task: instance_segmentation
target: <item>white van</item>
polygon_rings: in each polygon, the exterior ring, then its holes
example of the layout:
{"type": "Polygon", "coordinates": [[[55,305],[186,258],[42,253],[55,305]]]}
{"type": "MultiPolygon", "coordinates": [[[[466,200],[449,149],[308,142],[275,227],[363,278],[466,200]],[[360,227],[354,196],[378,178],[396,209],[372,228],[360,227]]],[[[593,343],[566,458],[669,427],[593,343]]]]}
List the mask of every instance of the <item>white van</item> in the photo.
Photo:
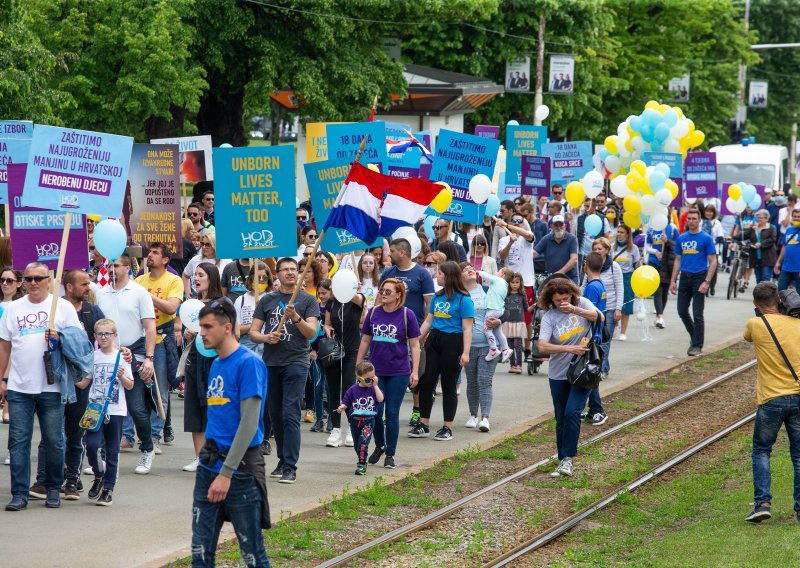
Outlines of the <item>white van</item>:
{"type": "Polygon", "coordinates": [[[711,152],[716,153],[718,176],[718,182],[721,188],[722,184],[744,182],[756,185],[762,185],[775,189],[789,190],[789,173],[788,150],[785,146],[758,144],[746,145],[724,145],[711,148],[711,152]]]}

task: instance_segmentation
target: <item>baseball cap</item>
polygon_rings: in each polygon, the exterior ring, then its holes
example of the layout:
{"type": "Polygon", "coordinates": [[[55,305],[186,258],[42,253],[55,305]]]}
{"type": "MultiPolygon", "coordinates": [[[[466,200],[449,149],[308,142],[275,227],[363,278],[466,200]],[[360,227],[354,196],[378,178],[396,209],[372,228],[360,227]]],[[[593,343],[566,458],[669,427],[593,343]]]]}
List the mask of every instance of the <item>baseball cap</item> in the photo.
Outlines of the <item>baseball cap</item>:
{"type": "Polygon", "coordinates": [[[773,189],[770,187],[765,187],[764,191],[766,192],[764,193],[773,193],[773,189]]]}
{"type": "Polygon", "coordinates": [[[554,224],[558,223],[562,223],[562,225],[565,221],[563,216],[561,215],[555,215],[552,219],[552,223],[554,224]]]}

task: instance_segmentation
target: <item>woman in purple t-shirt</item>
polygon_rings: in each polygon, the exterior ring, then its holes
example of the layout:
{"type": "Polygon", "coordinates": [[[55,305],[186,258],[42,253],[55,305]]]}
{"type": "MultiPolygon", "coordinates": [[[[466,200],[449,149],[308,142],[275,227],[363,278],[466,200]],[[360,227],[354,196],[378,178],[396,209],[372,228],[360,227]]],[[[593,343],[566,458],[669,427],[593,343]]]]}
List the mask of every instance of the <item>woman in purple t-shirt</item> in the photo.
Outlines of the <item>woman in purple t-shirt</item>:
{"type": "Polygon", "coordinates": [[[377,463],[382,455],[386,454],[384,467],[393,468],[399,432],[399,412],[407,387],[416,387],[418,380],[418,367],[420,355],[419,337],[420,333],[419,325],[413,312],[404,306],[406,290],[404,283],[396,278],[388,278],[382,282],[379,290],[383,303],[368,312],[362,328],[362,336],[357,358],[357,364],[362,362],[369,350],[369,357],[380,380],[385,399],[378,407],[374,428],[376,447],[368,460],[371,465],[377,463]],[[385,432],[383,417],[385,408],[385,432]]]}

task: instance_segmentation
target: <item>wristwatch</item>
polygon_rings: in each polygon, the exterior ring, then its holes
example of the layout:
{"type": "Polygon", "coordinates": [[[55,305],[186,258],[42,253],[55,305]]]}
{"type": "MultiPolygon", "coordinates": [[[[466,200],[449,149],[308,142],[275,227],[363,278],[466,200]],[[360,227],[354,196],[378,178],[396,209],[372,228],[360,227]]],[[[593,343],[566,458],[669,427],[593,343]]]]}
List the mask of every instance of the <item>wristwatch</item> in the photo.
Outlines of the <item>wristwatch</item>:
{"type": "Polygon", "coordinates": [[[154,355],[147,355],[146,354],[145,359],[152,360],[150,361],[154,360],[154,355]]]}

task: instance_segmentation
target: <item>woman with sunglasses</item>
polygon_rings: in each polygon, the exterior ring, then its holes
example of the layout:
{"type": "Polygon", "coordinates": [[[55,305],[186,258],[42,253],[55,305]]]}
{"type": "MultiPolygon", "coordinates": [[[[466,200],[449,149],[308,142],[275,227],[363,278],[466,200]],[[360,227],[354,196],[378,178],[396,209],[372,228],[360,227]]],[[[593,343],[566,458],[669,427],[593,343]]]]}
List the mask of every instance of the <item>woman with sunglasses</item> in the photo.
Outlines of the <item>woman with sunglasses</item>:
{"type": "Polygon", "coordinates": [[[403,282],[395,278],[388,278],[381,283],[380,290],[383,305],[370,309],[361,330],[362,334],[357,356],[357,365],[365,360],[368,353],[383,390],[384,400],[378,407],[374,428],[376,447],[367,462],[375,465],[385,453],[384,467],[395,469],[395,458],[400,426],[400,410],[407,387],[416,388],[418,381],[418,371],[420,355],[419,337],[420,333],[419,325],[413,312],[404,306],[406,293],[406,288],[403,282]]]}
{"type": "Polygon", "coordinates": [[[425,347],[426,360],[425,371],[420,381],[419,391],[420,397],[420,421],[407,435],[413,438],[429,437],[430,433],[429,425],[437,379],[441,379],[444,420],[443,426],[433,438],[438,441],[448,441],[452,439],[452,427],[458,405],[457,382],[461,369],[469,363],[469,353],[471,345],[474,316],[474,303],[469,293],[463,286],[461,269],[457,263],[448,261],[440,265],[436,280],[443,287],[435,293],[430,303],[429,312],[421,327],[421,342],[425,347]]]}
{"type": "Polygon", "coordinates": [[[470,249],[469,264],[477,271],[483,271],[492,275],[496,275],[498,271],[496,260],[489,255],[488,250],[488,242],[485,236],[481,235],[476,235],[473,239],[470,249]]]}
{"type": "MultiPolygon", "coordinates": [[[[186,363],[185,374],[184,407],[184,431],[192,434],[195,453],[195,457],[192,462],[183,467],[183,471],[192,472],[197,470],[200,450],[205,442],[205,436],[208,382],[209,373],[214,357],[206,357],[199,352],[195,344],[196,334],[183,325],[185,344],[184,348],[190,350],[186,363]]],[[[194,278],[198,299],[207,305],[213,305],[216,300],[230,301],[222,295],[220,274],[215,265],[208,263],[201,263],[194,269],[194,278]]],[[[209,236],[205,234],[204,239],[209,236]]]]}
{"type": "Polygon", "coordinates": [[[201,236],[200,244],[201,246],[200,253],[189,261],[183,272],[184,290],[187,298],[197,297],[198,293],[194,277],[198,265],[202,263],[208,263],[214,265],[217,269],[218,273],[221,274],[227,264],[232,261],[228,259],[216,259],[216,238],[215,233],[208,233],[201,236]]]}
{"type": "MultiPolygon", "coordinates": [[[[20,298],[24,295],[21,288],[23,280],[22,273],[14,270],[10,267],[5,267],[0,272],[0,288],[2,291],[2,300],[0,300],[0,316],[8,304],[20,298]]],[[[0,406],[2,406],[2,423],[9,423],[9,419],[8,402],[4,399],[0,399],[0,406]]],[[[7,368],[3,370],[2,378],[8,378],[11,364],[10,359],[7,368]]],[[[10,454],[6,454],[5,465],[10,465],[10,454]]]]}

